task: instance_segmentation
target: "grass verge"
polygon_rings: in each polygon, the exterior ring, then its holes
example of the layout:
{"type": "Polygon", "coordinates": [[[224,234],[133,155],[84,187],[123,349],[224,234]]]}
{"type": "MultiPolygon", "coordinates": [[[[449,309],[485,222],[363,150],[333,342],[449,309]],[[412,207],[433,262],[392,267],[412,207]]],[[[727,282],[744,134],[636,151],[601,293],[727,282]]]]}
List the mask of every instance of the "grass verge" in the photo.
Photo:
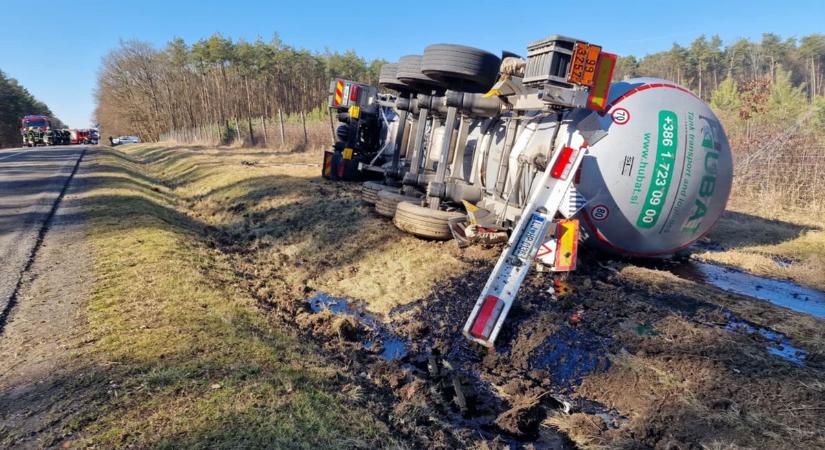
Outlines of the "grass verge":
{"type": "Polygon", "coordinates": [[[87,313],[93,349],[82,358],[102,372],[109,386],[98,410],[87,411],[73,422],[81,445],[102,447],[217,448],[371,448],[395,443],[384,424],[361,405],[346,398],[335,385],[336,368],[325,365],[311,346],[271,323],[253,299],[231,284],[220,285],[205,274],[209,267],[216,271],[214,253],[198,239],[206,224],[181,212],[184,206],[168,185],[154,180],[132,156],[102,148],[92,153],[90,167],[79,176],[83,199],[88,205],[89,238],[95,252],[95,282],[87,313]]]}

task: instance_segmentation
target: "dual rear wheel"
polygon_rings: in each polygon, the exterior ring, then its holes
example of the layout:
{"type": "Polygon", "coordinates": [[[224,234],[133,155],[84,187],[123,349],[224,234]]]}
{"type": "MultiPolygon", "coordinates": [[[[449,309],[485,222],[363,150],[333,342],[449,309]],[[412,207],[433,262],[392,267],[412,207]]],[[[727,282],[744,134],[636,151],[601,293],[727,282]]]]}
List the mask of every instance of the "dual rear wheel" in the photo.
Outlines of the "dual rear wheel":
{"type": "Polygon", "coordinates": [[[376,212],[381,215],[392,219],[396,213],[396,209],[399,204],[403,202],[419,202],[421,197],[411,196],[396,192],[386,190],[378,193],[378,198],[375,204],[376,212]]]}
{"type": "Polygon", "coordinates": [[[453,237],[449,227],[449,219],[462,217],[466,214],[459,211],[449,211],[435,210],[421,205],[421,197],[402,194],[397,188],[391,187],[378,182],[369,181],[362,184],[362,198],[365,203],[373,204],[377,213],[385,217],[391,218],[396,227],[405,232],[421,238],[437,240],[448,240],[453,237]]]}
{"type": "Polygon", "coordinates": [[[375,205],[378,200],[378,194],[383,191],[387,190],[392,191],[395,189],[390,186],[374,181],[367,181],[362,184],[361,192],[362,194],[362,200],[366,203],[371,205],[375,205]]]}
{"type": "Polygon", "coordinates": [[[431,209],[412,202],[403,201],[398,203],[393,221],[398,229],[422,238],[438,240],[448,240],[452,238],[452,234],[449,227],[449,219],[464,217],[465,214],[457,211],[444,211],[431,209]]]}

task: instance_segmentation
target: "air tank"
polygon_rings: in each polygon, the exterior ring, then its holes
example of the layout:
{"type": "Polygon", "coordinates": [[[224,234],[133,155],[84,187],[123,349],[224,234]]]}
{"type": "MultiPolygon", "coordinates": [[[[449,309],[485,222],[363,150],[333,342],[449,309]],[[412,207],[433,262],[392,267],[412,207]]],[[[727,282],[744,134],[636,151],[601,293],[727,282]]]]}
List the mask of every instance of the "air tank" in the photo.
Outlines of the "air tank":
{"type": "Polygon", "coordinates": [[[638,78],[612,84],[608,106],[598,119],[607,135],[589,146],[589,153],[583,161],[577,187],[588,203],[577,213],[583,224],[588,243],[621,254],[633,256],[660,256],[672,254],[688,246],[708,232],[724,211],[731,189],[733,167],[730,147],[719,120],[705,103],[688,90],[669,81],[650,78],[638,78]]]}

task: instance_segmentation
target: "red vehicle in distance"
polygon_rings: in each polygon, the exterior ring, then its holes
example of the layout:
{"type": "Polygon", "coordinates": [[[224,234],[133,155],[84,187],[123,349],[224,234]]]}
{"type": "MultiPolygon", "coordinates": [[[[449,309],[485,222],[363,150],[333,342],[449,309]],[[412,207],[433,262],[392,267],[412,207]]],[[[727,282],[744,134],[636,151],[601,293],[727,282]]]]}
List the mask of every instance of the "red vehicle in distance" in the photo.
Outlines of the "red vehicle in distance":
{"type": "Polygon", "coordinates": [[[97,131],[92,129],[70,129],[70,144],[74,145],[91,144],[97,144],[99,139],[97,131]]]}

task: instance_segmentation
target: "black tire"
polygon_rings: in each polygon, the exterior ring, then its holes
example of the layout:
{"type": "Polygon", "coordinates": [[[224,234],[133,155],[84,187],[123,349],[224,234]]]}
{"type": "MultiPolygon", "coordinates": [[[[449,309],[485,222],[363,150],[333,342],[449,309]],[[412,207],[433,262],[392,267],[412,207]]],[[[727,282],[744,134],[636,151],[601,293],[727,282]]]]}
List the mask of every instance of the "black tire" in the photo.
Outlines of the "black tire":
{"type": "Polygon", "coordinates": [[[452,239],[452,234],[449,228],[448,221],[453,218],[462,217],[466,215],[461,212],[436,210],[421,206],[415,203],[407,202],[402,202],[397,205],[395,216],[393,221],[397,228],[408,233],[422,238],[438,240],[448,240],[452,239]]]}
{"type": "Polygon", "coordinates": [[[444,90],[446,87],[441,81],[434,79],[422,73],[421,66],[422,56],[418,55],[408,55],[400,58],[398,62],[397,75],[397,79],[409,86],[413,89],[421,93],[428,93],[434,90],[444,90]]]}
{"type": "Polygon", "coordinates": [[[398,192],[397,188],[392,187],[375,181],[367,181],[362,184],[362,200],[368,204],[375,205],[378,200],[378,194],[382,191],[386,190],[391,191],[398,192]]]}
{"type": "Polygon", "coordinates": [[[453,44],[435,44],[428,46],[425,50],[421,60],[421,71],[429,77],[443,81],[447,88],[452,90],[477,93],[487,92],[494,84],[498,75],[501,63],[501,59],[496,55],[481,49],[453,44]]]}
{"type": "Polygon", "coordinates": [[[398,67],[398,63],[389,63],[381,66],[379,77],[379,86],[384,88],[402,92],[409,90],[408,86],[397,78],[398,67]]]}
{"type": "Polygon", "coordinates": [[[376,213],[386,217],[393,218],[396,212],[396,208],[399,203],[407,201],[410,202],[415,202],[419,201],[419,197],[410,196],[395,192],[385,190],[378,193],[378,198],[375,204],[376,213]]]}

